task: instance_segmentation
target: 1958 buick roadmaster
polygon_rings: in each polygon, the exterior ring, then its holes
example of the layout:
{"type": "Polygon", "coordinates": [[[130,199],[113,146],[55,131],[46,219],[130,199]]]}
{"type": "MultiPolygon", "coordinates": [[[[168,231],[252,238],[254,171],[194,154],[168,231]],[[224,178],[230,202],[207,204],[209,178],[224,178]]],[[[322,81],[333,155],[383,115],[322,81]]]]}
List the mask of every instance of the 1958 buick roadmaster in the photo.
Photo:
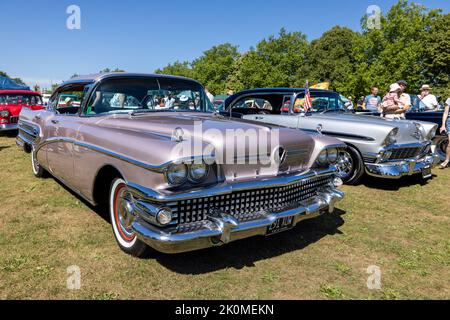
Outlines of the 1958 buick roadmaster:
{"type": "Polygon", "coordinates": [[[406,175],[422,174],[424,180],[432,177],[431,169],[439,162],[439,158],[434,152],[432,146],[432,140],[436,134],[437,124],[418,121],[402,121],[382,119],[378,117],[356,115],[347,113],[338,93],[332,91],[315,89],[310,91],[312,102],[312,108],[308,114],[304,112],[305,89],[299,88],[269,88],[267,89],[255,89],[240,92],[228,98],[224,104],[225,111],[221,114],[230,117],[235,117],[293,128],[297,128],[311,132],[321,131],[325,135],[331,136],[339,139],[347,144],[348,148],[341,150],[337,166],[339,171],[339,176],[348,184],[357,184],[366,173],[370,175],[383,178],[396,179],[406,175]]]}
{"type": "Polygon", "coordinates": [[[296,130],[236,119],[230,120],[215,113],[201,85],[193,80],[171,76],[118,73],[74,78],[60,86],[51,97],[48,110],[35,111],[24,109],[20,116],[17,144],[31,154],[33,173],[40,178],[48,172],[93,205],[106,204],[109,209],[113,232],[118,244],[123,251],[136,256],[144,256],[150,247],[165,253],[176,253],[217,246],[233,241],[257,235],[270,235],[293,228],[300,221],[333,211],[335,204],[344,194],[336,188],[343,182],[335,175],[338,152],[346,145],[332,137],[315,136],[296,130]],[[61,95],[76,95],[80,105],[59,107],[58,102],[61,95]],[[257,132],[259,137],[267,135],[264,139],[251,142],[247,132],[257,132]],[[254,161],[265,154],[271,161],[254,161]],[[227,161],[223,161],[219,154],[226,154],[227,161]],[[263,149],[263,140],[267,142],[267,148],[263,149]]]}

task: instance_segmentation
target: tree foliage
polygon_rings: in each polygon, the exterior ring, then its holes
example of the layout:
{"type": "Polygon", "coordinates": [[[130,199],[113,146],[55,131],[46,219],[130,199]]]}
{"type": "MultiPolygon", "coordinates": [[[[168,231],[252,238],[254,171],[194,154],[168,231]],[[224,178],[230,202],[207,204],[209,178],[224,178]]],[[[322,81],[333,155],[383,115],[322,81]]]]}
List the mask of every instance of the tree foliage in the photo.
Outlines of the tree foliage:
{"type": "Polygon", "coordinates": [[[225,93],[230,89],[235,91],[257,87],[294,87],[303,86],[308,79],[311,83],[329,81],[332,88],[346,95],[358,96],[367,94],[372,86],[378,86],[382,92],[387,90],[390,84],[401,79],[408,81],[410,85],[410,91],[415,92],[424,84],[431,84],[437,94],[450,95],[450,15],[406,0],[399,0],[381,18],[381,29],[371,29],[367,28],[367,16],[361,19],[362,32],[356,32],[347,28],[336,26],[326,32],[318,39],[308,42],[305,35],[300,32],[291,32],[281,29],[278,35],[264,39],[245,52],[239,53],[237,47],[227,43],[216,46],[204,52],[202,56],[191,62],[176,62],[156,71],[160,73],[179,75],[195,78],[210,88],[214,94],[225,93]]]}

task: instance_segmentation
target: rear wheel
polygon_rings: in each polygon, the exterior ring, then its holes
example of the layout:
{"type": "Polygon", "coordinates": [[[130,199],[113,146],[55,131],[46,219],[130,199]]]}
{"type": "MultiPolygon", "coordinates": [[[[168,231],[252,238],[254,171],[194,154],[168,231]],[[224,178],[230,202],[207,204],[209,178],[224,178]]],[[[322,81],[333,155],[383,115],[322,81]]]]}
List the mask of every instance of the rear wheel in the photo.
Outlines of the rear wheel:
{"type": "Polygon", "coordinates": [[[46,171],[39,163],[37,159],[36,153],[37,153],[34,148],[32,148],[31,153],[31,158],[32,170],[34,175],[39,178],[43,178],[47,176],[47,172],[46,171]]]}
{"type": "Polygon", "coordinates": [[[355,185],[359,183],[364,174],[364,163],[362,158],[359,153],[355,148],[351,146],[347,146],[347,148],[340,151],[338,158],[337,164],[338,176],[342,179],[345,184],[350,185],[355,185]]]}
{"type": "Polygon", "coordinates": [[[109,209],[113,233],[120,248],[125,252],[133,256],[142,258],[147,256],[151,249],[147,245],[137,238],[131,227],[131,224],[133,220],[131,205],[131,196],[126,186],[126,182],[122,178],[118,178],[112,181],[110,192],[109,203],[109,209]]]}

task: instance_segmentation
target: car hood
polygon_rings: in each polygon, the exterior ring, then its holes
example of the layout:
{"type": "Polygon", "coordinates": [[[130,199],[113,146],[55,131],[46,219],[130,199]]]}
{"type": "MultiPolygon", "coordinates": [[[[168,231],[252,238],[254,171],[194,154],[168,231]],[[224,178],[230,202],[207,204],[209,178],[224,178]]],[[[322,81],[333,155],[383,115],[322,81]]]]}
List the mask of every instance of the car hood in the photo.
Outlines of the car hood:
{"type": "Polygon", "coordinates": [[[373,136],[378,136],[383,133],[387,136],[392,129],[398,128],[397,142],[402,144],[409,143],[416,143],[422,139],[417,134],[418,130],[414,121],[398,120],[386,119],[375,116],[359,115],[334,113],[330,114],[318,114],[313,116],[313,118],[322,120],[328,122],[333,122],[339,125],[340,127],[345,129],[346,133],[351,133],[348,131],[358,131],[352,133],[359,133],[363,135],[367,135],[372,136],[371,132],[373,132],[373,136]]]}
{"type": "MultiPolygon", "coordinates": [[[[95,125],[109,131],[114,130],[117,134],[110,134],[119,139],[127,136],[129,146],[138,143],[141,150],[144,142],[152,153],[146,159],[153,158],[153,162],[165,163],[183,158],[172,152],[175,146],[189,146],[187,156],[208,156],[212,154],[221,156],[219,161],[225,169],[225,175],[230,179],[248,178],[257,175],[269,175],[278,174],[280,170],[292,172],[306,170],[309,165],[311,156],[317,143],[310,135],[302,131],[238,119],[230,119],[207,113],[169,113],[154,113],[138,114],[134,116],[126,115],[116,115],[104,117],[95,120],[95,125]],[[281,146],[287,151],[287,156],[282,168],[266,168],[265,172],[261,172],[261,163],[256,163],[254,158],[263,154],[269,157],[281,146]],[[183,141],[177,140],[174,134],[177,128],[181,128],[183,141]],[[261,141],[267,141],[267,148],[262,147],[261,141]],[[192,145],[202,146],[199,148],[192,148],[192,145]],[[146,142],[142,141],[142,137],[147,137],[146,142]]],[[[337,139],[332,143],[340,143],[337,139]]]]}

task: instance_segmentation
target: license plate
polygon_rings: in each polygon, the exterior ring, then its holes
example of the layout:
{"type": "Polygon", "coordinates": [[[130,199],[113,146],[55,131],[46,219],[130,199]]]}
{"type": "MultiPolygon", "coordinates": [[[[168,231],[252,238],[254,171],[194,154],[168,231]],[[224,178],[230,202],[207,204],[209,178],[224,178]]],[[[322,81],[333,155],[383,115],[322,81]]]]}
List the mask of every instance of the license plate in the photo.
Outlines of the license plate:
{"type": "Polygon", "coordinates": [[[273,224],[268,227],[266,235],[271,235],[286,231],[293,228],[294,220],[294,216],[290,216],[290,217],[281,218],[275,221],[273,224]]]}
{"type": "Polygon", "coordinates": [[[426,167],[422,170],[422,175],[423,179],[428,179],[432,177],[432,171],[430,166],[426,167]]]}

